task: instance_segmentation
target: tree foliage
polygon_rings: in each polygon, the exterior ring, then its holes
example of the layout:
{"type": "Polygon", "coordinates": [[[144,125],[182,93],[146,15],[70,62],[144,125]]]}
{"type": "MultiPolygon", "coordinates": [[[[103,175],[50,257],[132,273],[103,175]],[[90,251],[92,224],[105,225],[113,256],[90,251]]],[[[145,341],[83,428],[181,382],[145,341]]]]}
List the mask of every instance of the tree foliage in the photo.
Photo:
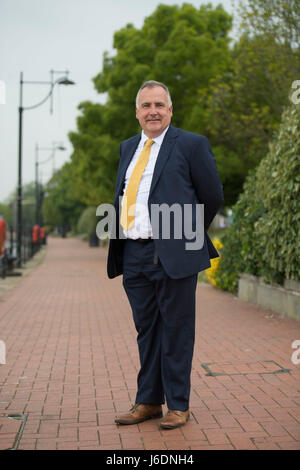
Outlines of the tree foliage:
{"type": "Polygon", "coordinates": [[[102,202],[111,202],[113,197],[115,176],[117,171],[119,154],[119,145],[121,141],[139,132],[139,124],[135,117],[135,94],[144,80],[153,79],[166,83],[170,90],[174,106],[173,125],[188,128],[189,116],[193,109],[198,91],[206,87],[211,79],[217,74],[223,74],[228,66],[230,55],[228,33],[231,27],[231,17],[220,7],[202,6],[198,9],[186,3],[182,7],[161,5],[146,19],[140,30],[129,24],[114,34],[114,47],[116,51],[114,56],[104,55],[102,70],[93,80],[98,93],[107,93],[107,102],[103,105],[86,102],[81,104],[79,108],[82,114],[77,119],[78,132],[71,132],[69,136],[73,146],[72,163],[74,170],[74,184],[77,188],[78,198],[87,205],[96,206],[102,202]]]}
{"type": "Polygon", "coordinates": [[[143,80],[154,79],[166,83],[170,90],[174,108],[172,123],[187,130],[206,135],[212,144],[224,189],[225,205],[230,206],[236,202],[248,174],[256,167],[267,152],[269,143],[276,134],[292,82],[300,76],[299,43],[299,29],[300,3],[292,0],[236,0],[239,24],[239,36],[231,46],[230,36],[232,17],[220,6],[202,5],[198,8],[186,3],[181,6],[159,5],[139,29],[130,23],[114,33],[113,47],[115,51],[114,55],[104,54],[102,69],[93,79],[96,90],[108,98],[104,104],[87,101],[80,104],[76,131],[68,134],[74,148],[70,163],[64,170],[70,189],[68,195],[84,206],[97,206],[103,202],[112,202],[119,155],[119,143],[140,131],[135,115],[135,96],[143,80]]]}
{"type": "Polygon", "coordinates": [[[89,235],[95,233],[96,229],[97,222],[96,213],[96,207],[91,207],[91,206],[84,209],[79,218],[77,225],[77,233],[80,234],[85,234],[89,235]]]}
{"type": "Polygon", "coordinates": [[[74,187],[72,175],[72,164],[69,162],[64,164],[61,170],[57,171],[51,178],[46,187],[45,196],[43,206],[43,216],[46,225],[52,226],[69,227],[75,227],[79,216],[84,206],[82,202],[76,198],[74,191],[74,187]]]}
{"type": "Polygon", "coordinates": [[[275,0],[250,0],[246,1],[239,1],[239,40],[234,44],[226,74],[216,76],[211,80],[207,89],[202,90],[198,98],[198,105],[194,109],[195,115],[191,115],[189,126],[198,132],[202,129],[212,142],[216,154],[225,191],[225,201],[228,206],[234,203],[250,170],[256,167],[268,150],[268,145],[277,131],[282,112],[287,103],[288,94],[293,81],[300,76],[300,64],[299,43],[294,39],[299,38],[300,26],[300,3],[295,1],[275,0]]]}
{"type": "MultiPolygon", "coordinates": [[[[30,230],[32,226],[36,223],[36,182],[30,182],[23,185],[22,192],[22,225],[26,230],[30,230]]],[[[15,189],[8,197],[5,203],[0,204],[0,213],[6,221],[8,225],[12,225],[16,230],[17,222],[17,189],[15,189]]],[[[42,186],[40,183],[38,187],[39,192],[42,192],[42,186]]]]}
{"type": "Polygon", "coordinates": [[[12,223],[12,207],[5,203],[0,203],[0,218],[3,218],[6,222],[7,225],[11,225],[12,223]]]}
{"type": "Polygon", "coordinates": [[[300,6],[298,0],[247,0],[247,3],[243,0],[238,0],[237,4],[238,14],[240,21],[240,26],[248,36],[259,34],[276,39],[279,43],[289,45],[290,49],[294,47],[297,48],[300,42],[300,6]]]}

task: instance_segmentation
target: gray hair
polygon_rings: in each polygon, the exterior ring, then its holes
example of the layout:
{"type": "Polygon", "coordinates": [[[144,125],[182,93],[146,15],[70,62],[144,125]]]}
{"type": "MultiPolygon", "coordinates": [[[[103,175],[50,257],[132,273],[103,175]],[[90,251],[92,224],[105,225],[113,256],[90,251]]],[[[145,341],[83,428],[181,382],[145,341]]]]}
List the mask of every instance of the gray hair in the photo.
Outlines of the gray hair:
{"type": "Polygon", "coordinates": [[[168,104],[170,108],[172,106],[172,102],[170,94],[167,86],[164,84],[160,82],[153,80],[149,80],[145,82],[144,82],[138,91],[137,95],[136,96],[136,108],[138,108],[138,100],[141,92],[144,88],[148,88],[161,87],[166,91],[168,98],[168,104]]]}

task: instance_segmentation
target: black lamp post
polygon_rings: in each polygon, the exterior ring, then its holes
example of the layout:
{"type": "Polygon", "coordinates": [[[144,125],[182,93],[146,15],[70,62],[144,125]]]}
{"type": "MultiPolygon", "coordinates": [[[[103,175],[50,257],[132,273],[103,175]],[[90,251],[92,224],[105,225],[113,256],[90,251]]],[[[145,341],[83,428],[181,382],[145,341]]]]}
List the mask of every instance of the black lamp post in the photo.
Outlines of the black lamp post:
{"type": "MultiPolygon", "coordinates": [[[[41,218],[41,213],[40,215],[41,207],[41,200],[39,186],[39,173],[38,169],[39,165],[43,165],[52,160],[54,161],[55,153],[57,150],[64,151],[67,149],[60,143],[59,145],[55,142],[53,142],[52,147],[40,147],[36,143],[35,152],[35,180],[36,202],[36,224],[40,226],[41,218]],[[50,156],[46,159],[42,161],[39,161],[39,151],[51,151],[50,156]]],[[[54,165],[53,167],[53,174],[54,172],[54,165]]]]}
{"type": "MultiPolygon", "coordinates": [[[[20,75],[20,94],[19,117],[19,135],[18,158],[18,178],[17,201],[17,267],[21,267],[21,258],[22,230],[22,135],[23,113],[24,110],[29,110],[37,108],[47,101],[52,95],[55,84],[64,85],[74,85],[75,83],[68,78],[68,71],[63,71],[65,72],[50,70],[51,81],[23,81],[23,71],[20,75]],[[50,89],[45,98],[33,106],[23,107],[23,84],[45,84],[50,85],[50,89]],[[66,74],[54,81],[54,73],[66,74]]],[[[53,112],[52,98],[51,103],[50,112],[53,112]]]]}

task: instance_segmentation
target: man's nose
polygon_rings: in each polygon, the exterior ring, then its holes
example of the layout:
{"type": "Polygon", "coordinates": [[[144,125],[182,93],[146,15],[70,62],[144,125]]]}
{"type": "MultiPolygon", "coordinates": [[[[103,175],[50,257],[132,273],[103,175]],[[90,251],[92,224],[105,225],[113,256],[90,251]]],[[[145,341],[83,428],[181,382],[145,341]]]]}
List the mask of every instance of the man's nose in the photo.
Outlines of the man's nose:
{"type": "Polygon", "coordinates": [[[156,115],[157,114],[157,110],[155,106],[151,106],[150,110],[150,114],[156,115]]]}

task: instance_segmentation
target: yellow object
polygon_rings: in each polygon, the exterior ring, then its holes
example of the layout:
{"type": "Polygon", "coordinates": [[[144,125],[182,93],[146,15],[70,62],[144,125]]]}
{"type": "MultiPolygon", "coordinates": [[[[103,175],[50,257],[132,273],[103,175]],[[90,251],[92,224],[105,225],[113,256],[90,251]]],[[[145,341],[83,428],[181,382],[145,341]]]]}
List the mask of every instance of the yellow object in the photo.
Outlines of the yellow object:
{"type": "Polygon", "coordinates": [[[120,222],[123,228],[127,230],[133,226],[135,216],[133,207],[136,203],[138,189],[142,176],[150,157],[151,145],[155,142],[151,139],[148,139],[146,142],[144,147],[134,168],[132,173],[123,199],[121,215],[120,222]]]}
{"type": "MultiPolygon", "coordinates": [[[[217,284],[215,277],[215,275],[218,269],[220,260],[220,256],[219,258],[215,258],[211,260],[211,267],[206,270],[205,273],[205,278],[214,286],[218,285],[217,284]]],[[[218,252],[220,250],[223,248],[223,244],[221,243],[220,239],[215,238],[214,240],[213,238],[213,243],[218,252]]]]}

